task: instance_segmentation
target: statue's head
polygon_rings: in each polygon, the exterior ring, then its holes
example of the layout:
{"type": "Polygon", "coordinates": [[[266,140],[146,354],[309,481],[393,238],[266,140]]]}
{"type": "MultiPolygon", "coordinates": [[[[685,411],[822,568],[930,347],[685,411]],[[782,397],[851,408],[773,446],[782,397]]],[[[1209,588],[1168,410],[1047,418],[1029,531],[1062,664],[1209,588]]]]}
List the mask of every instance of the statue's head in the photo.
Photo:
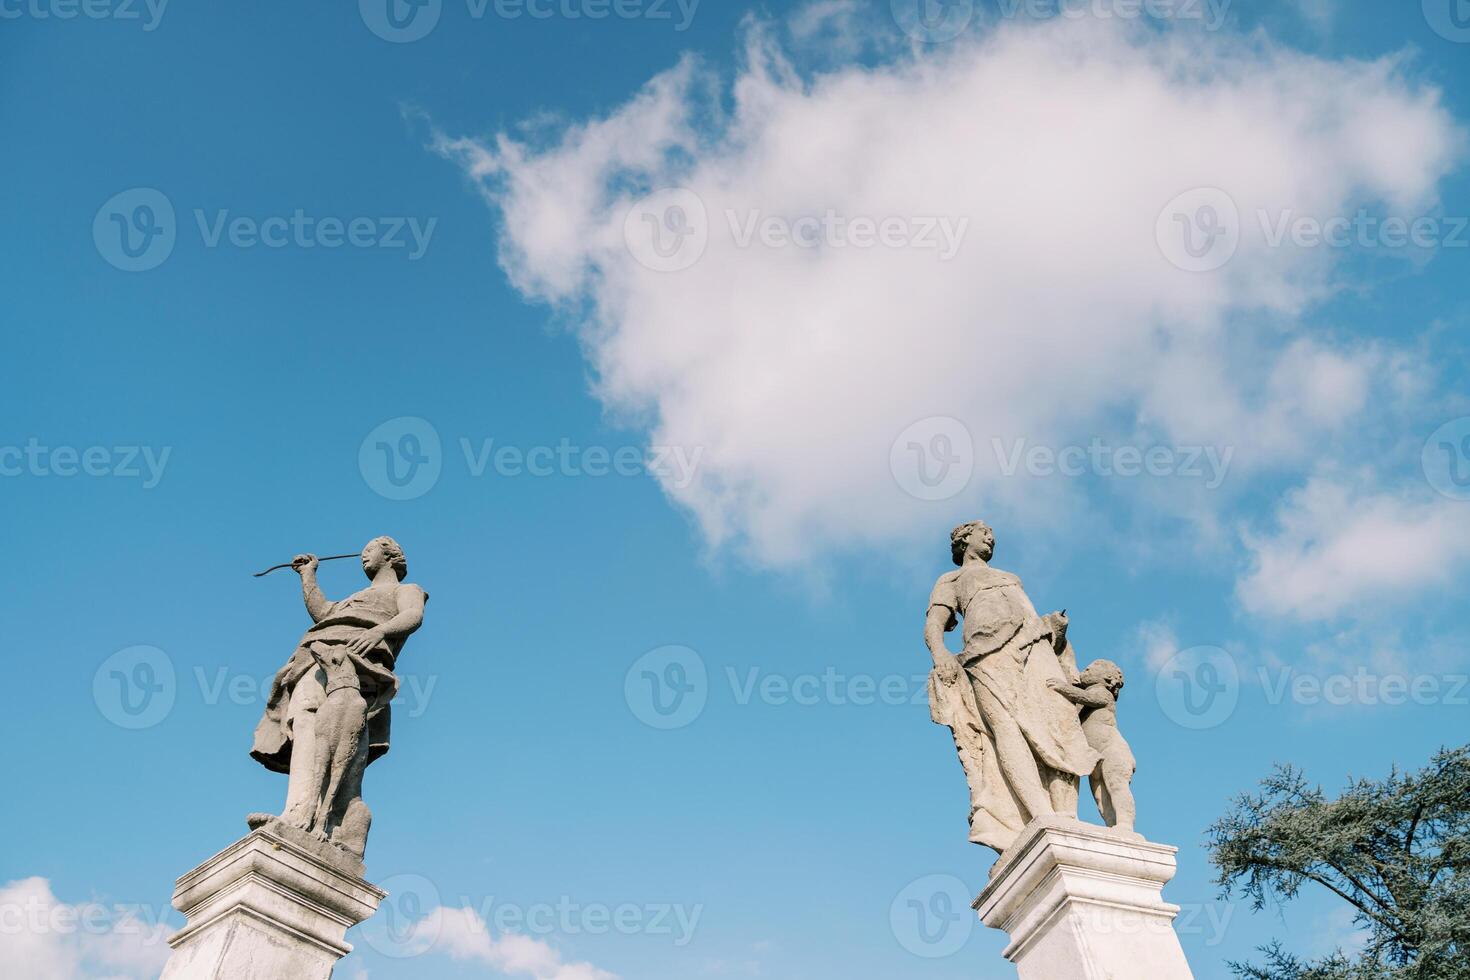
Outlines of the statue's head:
{"type": "Polygon", "coordinates": [[[361,559],[365,574],[372,580],[384,566],[391,566],[400,582],[407,577],[407,563],[402,547],[390,536],[380,536],[369,542],[363,549],[361,559]]]}
{"type": "Polygon", "coordinates": [[[1090,686],[1103,683],[1116,699],[1124,685],[1124,678],[1122,670],[1116,663],[1106,660],[1097,660],[1088,665],[1081,675],[1081,686],[1090,686]]]}
{"type": "Polygon", "coordinates": [[[967,551],[974,550],[984,561],[989,561],[993,554],[995,545],[994,531],[982,521],[975,521],[957,526],[951,533],[951,542],[952,558],[955,565],[962,565],[967,551]]]}

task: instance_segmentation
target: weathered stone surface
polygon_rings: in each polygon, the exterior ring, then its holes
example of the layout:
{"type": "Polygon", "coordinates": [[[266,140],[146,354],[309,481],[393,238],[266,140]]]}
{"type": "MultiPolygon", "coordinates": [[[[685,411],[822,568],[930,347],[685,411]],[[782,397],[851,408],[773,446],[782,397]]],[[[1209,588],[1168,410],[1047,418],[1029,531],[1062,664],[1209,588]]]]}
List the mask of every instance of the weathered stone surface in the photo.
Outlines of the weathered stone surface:
{"type": "Polygon", "coordinates": [[[328,980],[337,961],[352,949],[345,941],[346,930],[371,916],[386,894],[361,878],[362,863],[340,848],[314,839],[305,832],[273,823],[259,828],[177,880],[172,904],[188,919],[185,927],[169,940],[173,951],[160,980],[328,980]]]}
{"type": "MultiPolygon", "coordinates": [[[[389,750],[390,704],[399,686],[394,670],[406,639],[422,625],[427,593],[417,585],[406,583],[407,561],[398,543],[388,536],[370,540],[361,553],[361,566],[371,585],[335,603],[326,598],[316,581],[317,557],[299,554],[291,564],[301,577],[303,600],[313,623],[273,680],[265,711],[256,729],[252,756],[267,768],[288,774],[286,802],[278,821],[364,856],[372,815],[362,797],[362,785],[367,766],[389,750]]],[[[273,815],[261,813],[246,817],[251,828],[264,825],[273,815]]]]}
{"type": "Polygon", "coordinates": [[[1031,822],[993,868],[991,882],[973,904],[985,925],[1007,932],[1011,940],[1003,954],[1016,965],[1021,980],[1193,980],[1172,923],[1180,908],[1163,901],[1162,888],[1176,874],[1176,848],[1150,843],[1134,833],[1090,825],[1054,815],[1031,822]]]}
{"type": "Polygon", "coordinates": [[[951,534],[951,556],[958,569],[940,576],[931,593],[923,635],[934,664],[929,687],[932,720],[950,729],[970,790],[970,840],[1004,855],[1030,823],[1048,817],[1078,818],[1079,778],[1086,775],[1106,824],[1131,829],[1136,815],[1130,784],[1134,771],[1134,758],[1117,725],[1117,698],[1123,687],[1123,672],[1111,661],[1096,661],[1080,674],[1065,611],[1039,616],[1018,577],[990,565],[995,549],[994,532],[977,520],[956,527],[951,534]],[[944,634],[962,627],[963,649],[956,655],[946,647],[944,634]]]}

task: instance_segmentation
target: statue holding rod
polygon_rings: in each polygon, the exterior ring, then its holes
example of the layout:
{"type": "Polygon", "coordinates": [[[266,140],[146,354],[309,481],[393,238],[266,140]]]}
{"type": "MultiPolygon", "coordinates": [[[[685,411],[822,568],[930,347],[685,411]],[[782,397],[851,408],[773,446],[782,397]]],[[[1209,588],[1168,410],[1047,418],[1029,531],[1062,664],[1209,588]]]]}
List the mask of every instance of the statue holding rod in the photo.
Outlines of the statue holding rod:
{"type": "Polygon", "coordinates": [[[276,819],[363,857],[372,815],[361,796],[366,767],[389,750],[390,704],[399,687],[394,669],[406,639],[422,625],[427,594],[421,587],[405,582],[408,562],[395,539],[384,536],[370,540],[359,556],[370,585],[336,603],[327,599],[316,582],[317,556],[300,554],[289,564],[300,576],[305,606],[313,622],[288,660],[274,677],[263,716],[256,729],[251,755],[267,769],[288,774],[286,804],[279,817],[257,812],[246,819],[253,829],[276,819]]]}

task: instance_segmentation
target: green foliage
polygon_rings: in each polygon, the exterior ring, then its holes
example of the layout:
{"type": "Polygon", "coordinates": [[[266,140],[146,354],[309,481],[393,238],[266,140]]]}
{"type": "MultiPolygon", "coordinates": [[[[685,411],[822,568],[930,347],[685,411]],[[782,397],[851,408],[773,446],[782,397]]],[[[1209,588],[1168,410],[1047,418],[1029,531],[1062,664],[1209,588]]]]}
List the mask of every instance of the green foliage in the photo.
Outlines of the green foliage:
{"type": "Polygon", "coordinates": [[[1293,766],[1280,766],[1262,783],[1259,795],[1243,794],[1209,831],[1210,860],[1217,866],[1217,880],[1227,897],[1237,890],[1250,900],[1255,910],[1294,898],[1307,882],[1324,887],[1352,907],[1356,924],[1368,938],[1364,950],[1352,956],[1339,952],[1315,962],[1301,961],[1274,944],[1264,949],[1265,965],[1230,964],[1243,980],[1467,980],[1470,976],[1470,747],[1440,751],[1428,767],[1414,774],[1393,772],[1384,780],[1355,779],[1338,799],[1330,799],[1293,766]]]}

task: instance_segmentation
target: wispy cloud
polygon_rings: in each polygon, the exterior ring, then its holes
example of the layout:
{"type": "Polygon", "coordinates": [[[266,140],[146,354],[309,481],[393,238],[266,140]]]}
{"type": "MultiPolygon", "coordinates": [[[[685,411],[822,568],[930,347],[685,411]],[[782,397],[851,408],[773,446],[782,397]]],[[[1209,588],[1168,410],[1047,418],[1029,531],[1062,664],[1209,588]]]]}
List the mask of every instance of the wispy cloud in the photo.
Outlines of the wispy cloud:
{"type": "Polygon", "coordinates": [[[1418,593],[1443,586],[1470,562],[1470,524],[1465,503],[1434,495],[1425,487],[1395,492],[1374,488],[1370,473],[1318,476],[1287,496],[1275,516],[1275,527],[1265,532],[1248,532],[1245,539],[1252,566],[1238,584],[1238,595],[1248,611],[1306,621],[1330,619],[1341,615],[1370,619],[1386,618],[1418,593]]]}
{"type": "Polygon", "coordinates": [[[455,959],[479,962],[509,977],[528,977],[534,980],[617,980],[616,975],[584,962],[566,963],[556,949],[546,942],[515,933],[492,934],[487,925],[472,908],[439,908],[432,909],[415,927],[415,937],[421,940],[424,948],[442,952],[455,959]]]}

